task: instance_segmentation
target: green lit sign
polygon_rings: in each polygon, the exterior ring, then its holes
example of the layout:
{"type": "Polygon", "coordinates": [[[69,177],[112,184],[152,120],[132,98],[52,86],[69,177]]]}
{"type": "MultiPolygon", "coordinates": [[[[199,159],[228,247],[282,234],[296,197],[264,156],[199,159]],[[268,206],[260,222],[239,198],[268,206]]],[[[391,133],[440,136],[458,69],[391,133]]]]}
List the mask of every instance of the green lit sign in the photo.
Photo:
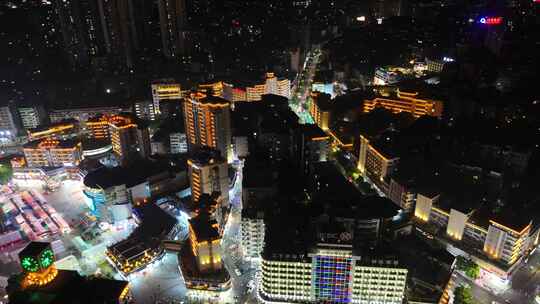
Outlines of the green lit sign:
{"type": "Polygon", "coordinates": [[[54,255],[52,251],[53,250],[47,249],[43,251],[40,256],[40,263],[42,268],[46,268],[52,265],[54,261],[54,255]]]}
{"type": "Polygon", "coordinates": [[[28,257],[24,257],[21,261],[21,265],[24,270],[30,272],[36,272],[38,271],[40,266],[39,265],[38,261],[33,257],[27,256],[28,257]]]}

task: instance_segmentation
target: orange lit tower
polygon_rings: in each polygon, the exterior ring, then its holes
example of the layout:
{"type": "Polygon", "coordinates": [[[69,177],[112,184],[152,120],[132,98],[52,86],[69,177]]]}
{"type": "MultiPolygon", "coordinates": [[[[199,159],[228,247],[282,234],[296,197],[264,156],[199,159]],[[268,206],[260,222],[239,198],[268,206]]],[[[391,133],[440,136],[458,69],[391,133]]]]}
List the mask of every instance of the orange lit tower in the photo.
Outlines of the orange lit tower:
{"type": "Polygon", "coordinates": [[[207,146],[219,150],[229,163],[232,159],[231,134],[230,102],[223,98],[215,96],[205,96],[202,94],[193,94],[184,103],[184,112],[185,124],[188,142],[188,150],[195,151],[204,146],[207,146]]]}
{"type": "Polygon", "coordinates": [[[198,201],[203,193],[212,194],[216,192],[220,193],[224,203],[227,207],[229,201],[228,190],[228,166],[226,161],[220,154],[218,150],[205,147],[200,149],[188,159],[188,172],[193,200],[198,201]]]}
{"type": "Polygon", "coordinates": [[[113,152],[118,156],[122,163],[124,163],[128,160],[129,154],[136,153],[144,157],[150,154],[150,147],[148,129],[142,125],[138,125],[131,117],[122,115],[117,115],[109,118],[109,130],[113,152]]]}
{"type": "Polygon", "coordinates": [[[207,210],[201,210],[197,216],[189,220],[189,238],[191,247],[193,254],[196,259],[198,268],[201,273],[204,273],[221,270],[223,266],[220,251],[221,235],[219,232],[219,226],[216,220],[212,219],[211,218],[207,210]]]}

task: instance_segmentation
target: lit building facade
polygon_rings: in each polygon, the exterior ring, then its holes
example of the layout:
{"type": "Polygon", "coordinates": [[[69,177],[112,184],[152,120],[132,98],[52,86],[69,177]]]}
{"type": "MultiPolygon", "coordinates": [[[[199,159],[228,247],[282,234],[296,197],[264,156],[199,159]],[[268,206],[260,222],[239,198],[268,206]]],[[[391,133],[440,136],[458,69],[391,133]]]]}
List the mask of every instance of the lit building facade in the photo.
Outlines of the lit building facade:
{"type": "Polygon", "coordinates": [[[452,208],[442,208],[438,203],[439,195],[426,195],[418,193],[414,214],[415,219],[420,226],[429,225],[443,230],[447,238],[458,245],[466,240],[467,244],[466,248],[474,245],[483,254],[470,253],[474,261],[482,267],[489,270],[503,278],[507,278],[525,256],[538,244],[539,228],[533,228],[533,221],[525,222],[519,225],[507,223],[497,219],[491,219],[482,225],[475,218],[476,210],[465,212],[452,208]]]}
{"type": "Polygon", "coordinates": [[[223,200],[223,205],[228,206],[229,202],[229,198],[228,194],[229,190],[228,165],[225,159],[220,155],[219,151],[206,148],[199,151],[188,160],[188,172],[193,200],[196,201],[200,200],[201,195],[205,193],[210,195],[215,192],[219,192],[223,200]]]}
{"type": "Polygon", "coordinates": [[[51,139],[46,139],[39,141],[33,141],[28,143],[23,146],[23,151],[25,156],[27,167],[48,167],[77,166],[83,158],[82,144],[78,141],[63,141],[51,139]]]}
{"type": "Polygon", "coordinates": [[[140,101],[134,103],[134,113],[137,118],[141,119],[152,120],[152,121],[156,119],[156,115],[157,115],[156,111],[154,107],[154,103],[150,101],[140,101]]]}
{"type": "Polygon", "coordinates": [[[49,138],[52,139],[63,139],[72,138],[77,136],[79,131],[79,127],[77,122],[72,120],[67,120],[69,121],[58,122],[47,126],[43,126],[36,128],[28,130],[28,140],[36,140],[49,138]]]}
{"type": "Polygon", "coordinates": [[[310,114],[313,119],[318,126],[324,131],[328,131],[330,126],[330,115],[331,117],[330,108],[330,99],[328,95],[323,95],[320,93],[313,93],[312,98],[313,102],[311,102],[310,107],[310,114]]]}
{"type": "Polygon", "coordinates": [[[62,48],[70,64],[72,69],[88,68],[90,66],[92,59],[99,55],[103,55],[106,50],[104,45],[102,25],[99,19],[100,14],[98,6],[98,1],[69,1],[53,0],[59,32],[61,33],[62,48]]]}
{"type": "Polygon", "coordinates": [[[214,220],[210,220],[204,215],[202,214],[189,220],[189,239],[192,251],[196,259],[198,269],[202,273],[214,272],[222,269],[223,265],[221,255],[221,236],[219,232],[218,223],[214,220]]]}
{"type": "Polygon", "coordinates": [[[241,245],[243,252],[244,257],[254,259],[259,259],[263,250],[264,245],[265,227],[263,215],[262,213],[258,213],[253,216],[247,216],[242,214],[241,224],[240,225],[241,245]]]}
{"type": "Polygon", "coordinates": [[[170,59],[177,58],[186,53],[186,34],[185,30],[186,16],[186,5],[185,0],[158,0],[158,6],[162,45],[162,50],[165,57],[170,59]]]}
{"type": "Polygon", "coordinates": [[[165,102],[180,102],[182,98],[181,85],[170,79],[165,79],[164,80],[154,81],[151,85],[154,112],[158,115],[161,113],[160,103],[165,102]]]}
{"type": "Polygon", "coordinates": [[[0,144],[8,143],[12,141],[17,135],[18,130],[17,128],[15,115],[13,114],[13,110],[11,106],[0,106],[0,144]]]}
{"type": "Polygon", "coordinates": [[[395,204],[401,207],[405,213],[411,214],[414,212],[415,204],[417,197],[417,193],[405,185],[393,178],[391,178],[389,186],[389,190],[387,194],[388,198],[392,200],[395,204]]]}
{"type": "Polygon", "coordinates": [[[291,89],[290,80],[286,79],[278,79],[273,73],[269,72],[270,73],[266,73],[266,78],[264,83],[255,85],[250,87],[246,87],[244,91],[241,89],[236,89],[240,91],[233,92],[233,101],[259,101],[262,99],[262,95],[267,94],[272,94],[290,98],[291,93],[291,89]],[[245,98],[244,98],[244,93],[245,91],[245,98]]]}
{"type": "Polygon", "coordinates": [[[398,163],[399,159],[398,157],[386,157],[376,149],[376,147],[372,146],[367,138],[361,135],[360,138],[360,151],[358,161],[358,167],[359,171],[376,183],[380,183],[384,182],[385,178],[394,171],[398,163]]]}
{"type": "Polygon", "coordinates": [[[52,123],[60,122],[64,120],[73,119],[77,120],[79,123],[84,124],[89,118],[94,117],[100,115],[114,115],[118,114],[122,112],[122,108],[116,107],[94,107],[92,108],[87,108],[65,109],[60,109],[49,111],[49,118],[52,123]]]}
{"type": "Polygon", "coordinates": [[[231,102],[241,100],[245,100],[245,98],[236,100],[234,98],[233,89],[233,85],[221,81],[213,83],[205,84],[200,84],[198,87],[198,91],[207,95],[211,95],[223,98],[231,102]]]}
{"type": "Polygon", "coordinates": [[[443,110],[443,105],[441,101],[417,98],[419,93],[415,92],[411,93],[400,91],[398,88],[397,93],[397,99],[381,98],[378,97],[371,100],[364,100],[363,107],[363,112],[367,113],[378,107],[382,107],[395,113],[406,112],[410,113],[415,117],[419,117],[425,115],[437,117],[441,117],[443,110]]]}
{"type": "Polygon", "coordinates": [[[19,107],[17,108],[19,115],[21,119],[22,125],[25,129],[29,129],[36,128],[41,125],[44,121],[46,117],[45,111],[42,106],[30,106],[26,107],[19,107]]]}
{"type": "Polygon", "coordinates": [[[293,149],[293,154],[297,158],[297,162],[302,170],[307,173],[310,164],[318,162],[324,162],[328,160],[330,151],[330,146],[331,138],[322,129],[315,125],[308,124],[298,127],[295,131],[295,143],[293,149]]]}
{"type": "Polygon", "coordinates": [[[394,84],[402,80],[413,77],[413,71],[410,69],[401,68],[397,67],[380,67],[375,70],[373,85],[389,85],[394,84]]]}
{"type": "Polygon", "coordinates": [[[433,73],[441,73],[444,67],[445,63],[443,60],[435,60],[427,58],[425,58],[425,60],[427,67],[427,71],[433,73]]]}
{"type": "Polygon", "coordinates": [[[99,115],[91,118],[86,122],[86,126],[87,132],[88,137],[98,139],[110,139],[109,126],[109,116],[99,115]]]}
{"type": "Polygon", "coordinates": [[[407,269],[400,267],[397,260],[384,257],[363,257],[354,255],[352,245],[320,243],[307,254],[276,254],[271,257],[263,257],[262,264],[262,281],[259,287],[259,294],[265,300],[295,303],[376,303],[399,304],[403,303],[407,273],[407,269]]]}
{"type": "Polygon", "coordinates": [[[117,115],[109,118],[109,131],[113,152],[118,156],[122,163],[125,163],[128,159],[130,153],[135,153],[145,157],[150,154],[150,142],[148,128],[142,126],[138,126],[130,117],[117,115]]]}
{"type": "Polygon", "coordinates": [[[184,115],[189,151],[195,151],[205,146],[219,150],[227,161],[232,161],[232,146],[231,142],[232,138],[231,123],[230,102],[225,99],[214,96],[198,97],[200,96],[192,96],[184,102],[184,115]]]}
{"type": "Polygon", "coordinates": [[[170,144],[170,153],[172,154],[187,153],[188,150],[187,137],[185,133],[176,132],[174,133],[169,134],[170,144]]]}

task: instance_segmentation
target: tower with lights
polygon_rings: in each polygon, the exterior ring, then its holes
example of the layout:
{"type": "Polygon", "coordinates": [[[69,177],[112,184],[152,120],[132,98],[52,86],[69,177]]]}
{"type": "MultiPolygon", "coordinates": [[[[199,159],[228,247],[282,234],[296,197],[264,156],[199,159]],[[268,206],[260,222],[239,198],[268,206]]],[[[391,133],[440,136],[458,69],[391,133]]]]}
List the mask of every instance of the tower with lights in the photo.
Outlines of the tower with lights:
{"type": "Polygon", "coordinates": [[[50,243],[38,242],[32,242],[19,253],[20,264],[24,272],[24,278],[22,282],[22,287],[39,286],[46,285],[55,279],[58,273],[58,272],[54,265],[55,257],[51,247],[50,243]]]}

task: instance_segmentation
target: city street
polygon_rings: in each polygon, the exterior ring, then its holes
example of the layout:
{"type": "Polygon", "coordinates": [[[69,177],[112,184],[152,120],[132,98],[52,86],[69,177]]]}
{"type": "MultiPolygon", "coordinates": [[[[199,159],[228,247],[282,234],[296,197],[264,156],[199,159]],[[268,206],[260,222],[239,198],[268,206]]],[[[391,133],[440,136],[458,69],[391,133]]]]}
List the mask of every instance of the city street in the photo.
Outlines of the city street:
{"type": "Polygon", "coordinates": [[[456,286],[463,285],[470,286],[475,300],[480,304],[491,304],[495,302],[499,303],[524,304],[534,303],[534,299],[540,285],[540,253],[536,250],[529,258],[528,262],[516,271],[509,282],[510,286],[504,286],[504,290],[500,288],[501,285],[500,282],[493,282],[498,279],[491,278],[487,275],[481,279],[477,279],[475,283],[471,279],[460,274],[457,275],[457,282],[456,286]],[[498,290],[495,286],[499,287],[498,290]]]}
{"type": "Polygon", "coordinates": [[[238,174],[236,182],[230,193],[231,207],[231,212],[226,226],[224,232],[222,243],[223,261],[225,266],[229,272],[232,280],[232,295],[234,303],[246,303],[249,295],[248,288],[249,282],[254,280],[255,276],[255,269],[251,267],[251,263],[243,260],[240,253],[240,230],[242,203],[242,174],[243,162],[236,166],[238,174]]]}
{"type": "Polygon", "coordinates": [[[297,76],[293,82],[290,103],[291,109],[296,113],[300,120],[300,123],[314,123],[312,118],[309,113],[309,107],[311,88],[315,74],[317,65],[321,54],[320,49],[316,48],[308,53],[301,72],[297,74],[297,76]]]}

